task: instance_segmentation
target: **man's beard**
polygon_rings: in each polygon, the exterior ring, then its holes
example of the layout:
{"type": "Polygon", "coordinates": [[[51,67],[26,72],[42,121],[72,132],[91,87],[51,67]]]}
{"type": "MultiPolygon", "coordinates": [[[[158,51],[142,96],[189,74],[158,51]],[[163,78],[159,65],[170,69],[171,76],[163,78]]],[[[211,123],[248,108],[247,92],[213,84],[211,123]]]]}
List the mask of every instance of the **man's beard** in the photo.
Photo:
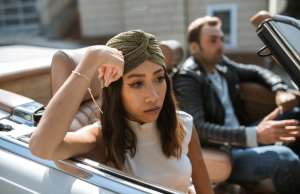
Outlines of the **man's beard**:
{"type": "Polygon", "coordinates": [[[202,56],[199,56],[199,60],[206,65],[213,66],[221,62],[222,58],[222,55],[219,55],[221,56],[211,58],[207,58],[202,56]]]}
{"type": "Polygon", "coordinates": [[[204,65],[214,66],[222,61],[223,56],[223,52],[222,50],[218,50],[218,52],[216,52],[216,55],[218,56],[208,57],[203,56],[203,52],[204,53],[202,48],[200,46],[199,48],[200,52],[197,55],[197,59],[202,63],[204,63],[204,65]]]}
{"type": "Polygon", "coordinates": [[[208,62],[214,65],[215,65],[221,62],[222,58],[222,55],[217,56],[219,57],[215,57],[207,60],[208,62]]]}

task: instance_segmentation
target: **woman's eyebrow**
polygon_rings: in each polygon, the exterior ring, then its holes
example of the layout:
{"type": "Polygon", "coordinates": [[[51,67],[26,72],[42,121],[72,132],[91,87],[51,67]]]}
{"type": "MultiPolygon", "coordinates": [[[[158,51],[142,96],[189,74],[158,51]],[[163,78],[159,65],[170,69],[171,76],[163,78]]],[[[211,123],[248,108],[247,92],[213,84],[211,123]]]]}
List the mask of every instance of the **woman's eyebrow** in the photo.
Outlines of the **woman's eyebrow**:
{"type": "MultiPolygon", "coordinates": [[[[129,75],[128,74],[127,79],[128,79],[136,77],[144,77],[147,75],[143,73],[133,73],[129,75]]],[[[156,70],[152,73],[154,74],[157,74],[161,72],[163,72],[163,68],[160,68],[156,70]]]]}
{"type": "Polygon", "coordinates": [[[128,75],[127,78],[128,79],[135,77],[145,77],[145,74],[142,74],[135,73],[128,75]]]}

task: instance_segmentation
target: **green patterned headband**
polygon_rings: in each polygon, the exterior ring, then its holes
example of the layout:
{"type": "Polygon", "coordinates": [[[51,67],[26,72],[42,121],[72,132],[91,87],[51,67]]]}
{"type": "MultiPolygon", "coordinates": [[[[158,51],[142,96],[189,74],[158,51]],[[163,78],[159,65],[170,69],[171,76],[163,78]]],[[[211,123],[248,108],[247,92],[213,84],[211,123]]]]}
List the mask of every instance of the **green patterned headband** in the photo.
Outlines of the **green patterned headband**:
{"type": "Polygon", "coordinates": [[[154,35],[144,32],[140,30],[134,30],[125,32],[119,34],[110,39],[106,44],[107,46],[118,49],[123,53],[125,61],[124,70],[124,74],[137,67],[146,60],[148,60],[152,62],[160,65],[165,67],[164,57],[160,48],[157,40],[154,35]]]}

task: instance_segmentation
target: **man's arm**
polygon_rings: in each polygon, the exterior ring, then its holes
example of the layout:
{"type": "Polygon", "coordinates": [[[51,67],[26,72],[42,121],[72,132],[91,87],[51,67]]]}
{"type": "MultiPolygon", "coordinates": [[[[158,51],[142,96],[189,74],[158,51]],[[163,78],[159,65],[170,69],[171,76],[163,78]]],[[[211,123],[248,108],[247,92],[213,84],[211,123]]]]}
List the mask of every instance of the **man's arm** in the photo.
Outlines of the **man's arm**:
{"type": "Polygon", "coordinates": [[[224,57],[224,63],[228,64],[234,68],[241,82],[252,82],[260,84],[268,88],[272,91],[275,92],[281,90],[281,91],[285,91],[289,88],[288,87],[280,77],[267,69],[260,67],[256,65],[246,64],[248,65],[244,64],[237,63],[231,60],[226,57],[224,57]]]}
{"type": "Polygon", "coordinates": [[[202,142],[207,142],[221,144],[228,143],[234,145],[240,145],[245,146],[249,145],[246,135],[247,131],[255,131],[255,128],[249,127],[241,126],[237,128],[232,128],[209,122],[210,121],[205,120],[205,115],[204,104],[208,99],[204,99],[203,89],[201,85],[206,83],[201,83],[201,78],[197,79],[197,75],[192,75],[193,71],[189,73],[182,73],[184,74],[177,73],[173,78],[173,83],[175,95],[177,99],[179,106],[182,110],[187,112],[193,116],[195,128],[196,128],[202,142]]]}
{"type": "Polygon", "coordinates": [[[232,61],[225,57],[224,62],[228,64],[233,66],[237,73],[241,82],[252,82],[260,84],[265,86],[271,90],[272,92],[276,92],[275,101],[277,105],[282,107],[283,112],[287,112],[291,110],[296,106],[298,105],[298,101],[295,94],[291,93],[288,89],[288,87],[280,77],[272,72],[264,68],[255,65],[251,65],[239,64],[233,61],[232,61]]]}

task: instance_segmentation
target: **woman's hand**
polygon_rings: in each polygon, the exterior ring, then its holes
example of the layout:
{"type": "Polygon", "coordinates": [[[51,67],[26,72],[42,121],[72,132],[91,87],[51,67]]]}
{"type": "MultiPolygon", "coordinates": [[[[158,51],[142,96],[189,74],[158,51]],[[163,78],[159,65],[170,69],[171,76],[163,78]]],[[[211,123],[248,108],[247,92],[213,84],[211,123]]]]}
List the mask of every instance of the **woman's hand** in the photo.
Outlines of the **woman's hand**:
{"type": "Polygon", "coordinates": [[[99,131],[98,127],[92,126],[85,127],[75,132],[68,132],[71,123],[78,109],[95,73],[99,71],[100,77],[104,79],[106,87],[107,85],[121,77],[123,73],[124,61],[122,53],[116,49],[105,46],[92,46],[87,50],[82,59],[74,71],[64,83],[49,102],[45,111],[39,123],[30,140],[30,148],[33,154],[45,159],[60,160],[89,152],[95,147],[99,131]]]}
{"type": "Polygon", "coordinates": [[[117,50],[117,49],[105,46],[94,46],[89,49],[88,54],[96,63],[98,72],[98,76],[101,81],[103,81],[104,87],[108,87],[112,82],[117,80],[123,75],[124,67],[124,58],[121,51],[117,50]]]}

